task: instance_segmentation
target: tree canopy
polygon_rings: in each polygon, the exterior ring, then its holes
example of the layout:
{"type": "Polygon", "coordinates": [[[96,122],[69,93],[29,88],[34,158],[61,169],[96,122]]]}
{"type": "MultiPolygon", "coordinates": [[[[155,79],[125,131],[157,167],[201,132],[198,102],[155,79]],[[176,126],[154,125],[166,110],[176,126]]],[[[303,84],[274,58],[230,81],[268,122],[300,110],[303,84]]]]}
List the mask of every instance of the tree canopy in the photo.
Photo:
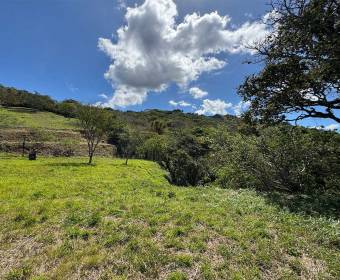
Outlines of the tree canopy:
{"type": "Polygon", "coordinates": [[[114,122],[113,115],[106,111],[100,108],[93,106],[80,106],[78,114],[80,127],[81,127],[84,138],[87,140],[88,148],[89,164],[91,164],[93,156],[100,141],[102,141],[104,136],[108,134],[114,122]]]}
{"type": "Polygon", "coordinates": [[[339,92],[340,86],[340,0],[278,0],[272,2],[273,11],[268,22],[273,31],[264,41],[257,43],[252,47],[258,55],[259,62],[264,63],[264,68],[259,74],[248,76],[238,91],[245,101],[250,101],[251,105],[247,114],[250,119],[256,119],[264,122],[288,120],[299,120],[311,117],[332,119],[340,123],[340,118],[336,111],[340,109],[340,96],[339,92]]]}

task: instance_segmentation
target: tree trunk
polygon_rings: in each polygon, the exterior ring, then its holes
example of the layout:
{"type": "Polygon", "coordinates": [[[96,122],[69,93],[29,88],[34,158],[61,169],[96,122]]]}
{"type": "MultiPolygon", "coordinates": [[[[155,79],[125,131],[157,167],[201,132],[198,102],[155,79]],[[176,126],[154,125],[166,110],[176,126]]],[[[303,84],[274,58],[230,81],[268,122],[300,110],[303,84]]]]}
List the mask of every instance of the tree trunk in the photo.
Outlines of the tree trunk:
{"type": "Polygon", "coordinates": [[[90,153],[89,156],[89,160],[88,164],[91,164],[92,163],[93,153],[90,153]]]}
{"type": "Polygon", "coordinates": [[[26,143],[26,137],[24,137],[22,145],[22,157],[26,156],[25,155],[26,143]]]}
{"type": "Polygon", "coordinates": [[[125,165],[128,165],[128,161],[129,157],[127,155],[126,158],[125,165]]]}

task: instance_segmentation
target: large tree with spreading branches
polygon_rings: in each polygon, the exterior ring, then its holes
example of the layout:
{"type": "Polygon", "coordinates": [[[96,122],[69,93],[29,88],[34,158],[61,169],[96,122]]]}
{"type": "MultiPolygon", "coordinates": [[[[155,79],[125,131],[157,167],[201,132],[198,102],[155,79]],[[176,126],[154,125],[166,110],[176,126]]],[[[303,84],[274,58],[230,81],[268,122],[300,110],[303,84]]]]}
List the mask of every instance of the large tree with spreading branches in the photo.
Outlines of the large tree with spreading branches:
{"type": "Polygon", "coordinates": [[[251,46],[258,55],[255,62],[264,63],[264,69],[257,74],[249,76],[239,88],[239,93],[245,101],[250,101],[250,108],[246,115],[250,119],[265,122],[288,120],[299,120],[310,117],[330,119],[340,122],[340,92],[340,0],[278,0],[272,2],[272,14],[267,22],[273,32],[263,41],[251,46]]]}

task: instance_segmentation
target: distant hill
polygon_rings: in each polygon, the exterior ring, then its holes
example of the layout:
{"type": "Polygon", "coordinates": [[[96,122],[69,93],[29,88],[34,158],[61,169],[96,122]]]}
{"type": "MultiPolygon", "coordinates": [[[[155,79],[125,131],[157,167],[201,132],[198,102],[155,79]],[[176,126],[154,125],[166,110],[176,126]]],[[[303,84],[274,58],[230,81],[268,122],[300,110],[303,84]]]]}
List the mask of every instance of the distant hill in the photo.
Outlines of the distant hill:
{"type": "MultiPolygon", "coordinates": [[[[122,121],[126,123],[136,130],[148,131],[150,127],[150,123],[155,120],[159,120],[165,123],[169,129],[190,129],[196,127],[204,128],[211,127],[216,127],[220,125],[224,125],[232,130],[239,124],[240,120],[234,116],[225,116],[217,115],[209,117],[210,116],[202,116],[191,113],[183,113],[181,110],[165,111],[154,109],[141,112],[134,112],[130,111],[124,112],[107,108],[110,111],[118,117],[122,121]]],[[[0,105],[7,107],[24,107],[31,111],[34,109],[41,112],[51,112],[66,117],[77,118],[77,107],[82,106],[80,102],[73,100],[65,100],[61,102],[56,101],[47,95],[43,95],[0,85],[0,105]]],[[[65,120],[49,115],[43,127],[50,127],[52,128],[55,121],[61,121],[61,126],[69,127],[70,122],[66,124],[65,120]],[[51,119],[51,125],[48,123],[51,119]]],[[[27,118],[30,119],[34,119],[33,114],[27,118]]]]}
{"type": "MultiPolygon", "coordinates": [[[[48,96],[8,87],[0,86],[0,151],[11,152],[21,152],[24,139],[29,143],[39,143],[41,152],[45,154],[54,155],[67,154],[69,149],[75,150],[74,155],[86,155],[86,144],[82,138],[77,123],[77,113],[78,109],[82,104],[74,100],[67,100],[60,102],[54,100],[48,96]]],[[[162,122],[165,127],[165,133],[171,133],[174,131],[191,131],[196,129],[211,130],[221,127],[230,131],[236,130],[241,121],[237,118],[233,116],[225,116],[217,115],[209,117],[190,113],[185,113],[180,110],[168,111],[157,110],[157,109],[138,112],[129,111],[124,112],[107,108],[106,109],[116,116],[117,122],[123,123],[132,129],[144,135],[154,134],[151,124],[154,121],[162,122]]],[[[99,154],[112,156],[113,148],[102,143],[101,147],[98,152],[99,154]]]]}

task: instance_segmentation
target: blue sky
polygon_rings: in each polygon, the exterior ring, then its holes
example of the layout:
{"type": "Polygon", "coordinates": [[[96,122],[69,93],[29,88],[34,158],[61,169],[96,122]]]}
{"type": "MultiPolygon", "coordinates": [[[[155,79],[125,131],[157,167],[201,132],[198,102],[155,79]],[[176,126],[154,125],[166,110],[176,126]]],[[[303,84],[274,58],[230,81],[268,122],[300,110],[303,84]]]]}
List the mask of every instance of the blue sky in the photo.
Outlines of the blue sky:
{"type": "MultiPolygon", "coordinates": [[[[156,72],[149,68],[139,68],[146,75],[135,83],[136,75],[122,74],[129,65],[116,65],[110,57],[111,53],[104,48],[118,45],[131,47],[136,41],[119,38],[116,31],[121,27],[127,26],[126,7],[140,7],[145,1],[81,0],[1,0],[0,5],[1,16],[0,21],[0,84],[47,94],[58,100],[71,98],[87,103],[105,102],[111,100],[111,104],[119,109],[128,110],[141,110],[155,108],[170,110],[176,108],[168,102],[178,103],[177,107],[189,112],[201,111],[209,113],[202,105],[205,99],[212,101],[217,100],[225,102],[224,109],[229,113],[235,114],[235,107],[240,100],[235,90],[247,74],[257,72],[261,65],[250,65],[241,63],[252,57],[248,51],[221,50],[217,42],[210,46],[215,49],[213,56],[203,48],[176,46],[170,48],[166,55],[182,56],[187,57],[187,52],[196,53],[189,57],[195,59],[208,56],[225,64],[208,69],[210,64],[198,69],[196,75],[190,73],[188,69],[177,68],[176,61],[169,65],[163,60],[155,65],[166,71],[175,68],[185,72],[181,78],[177,72],[164,77],[154,77],[156,72]],[[121,102],[112,101],[112,97],[117,89],[125,92],[120,88],[136,91],[136,95],[141,94],[139,101],[125,102],[123,108],[121,102]],[[190,88],[198,88],[208,95],[195,99],[190,93],[190,88]],[[101,51],[98,47],[99,38],[109,39],[110,42],[105,41],[101,51]],[[115,69],[108,77],[103,78],[110,65],[115,69]],[[159,85],[151,85],[153,78],[160,78],[159,85]],[[105,95],[109,98],[106,101],[99,95],[105,95]],[[191,106],[180,107],[180,102],[191,106]],[[139,87],[141,82],[143,90],[139,87]]],[[[177,12],[173,28],[178,33],[178,27],[187,15],[197,13],[197,17],[192,19],[193,24],[206,20],[210,24],[222,21],[224,16],[228,16],[226,27],[217,26],[224,32],[235,33],[247,22],[251,25],[256,24],[269,9],[266,0],[181,0],[173,2],[177,12]],[[219,15],[212,15],[216,10],[219,15]]],[[[130,16],[130,25],[137,21],[137,31],[142,22],[141,33],[149,28],[148,21],[153,15],[152,11],[155,5],[152,3],[143,10],[137,8],[135,12],[145,16],[143,21],[137,17],[130,16]]],[[[258,35],[248,29],[241,37],[258,35]]],[[[235,48],[234,44],[241,43],[240,39],[231,42],[227,39],[226,43],[235,48]]],[[[304,124],[319,125],[321,121],[311,120],[304,124]]],[[[135,36],[133,30],[127,30],[125,36],[135,36]]],[[[123,64],[127,52],[121,54],[120,58],[123,64]]],[[[197,33],[204,37],[210,38],[209,34],[197,33]]],[[[143,47],[152,49],[152,45],[148,46],[144,42],[143,47]]],[[[171,2],[171,0],[163,0],[154,3],[171,2]]],[[[163,15],[167,18],[172,19],[172,15],[163,15]]],[[[150,60],[158,60],[157,55],[150,60]]],[[[215,107],[216,103],[206,104],[215,107]]],[[[158,36],[149,40],[158,40],[158,36]]],[[[321,122],[327,125],[333,122],[321,122]]],[[[138,53],[143,56],[150,54],[138,53]]],[[[151,37],[150,32],[145,35],[151,37]]],[[[156,22],[150,20],[151,24],[156,22]]]]}

